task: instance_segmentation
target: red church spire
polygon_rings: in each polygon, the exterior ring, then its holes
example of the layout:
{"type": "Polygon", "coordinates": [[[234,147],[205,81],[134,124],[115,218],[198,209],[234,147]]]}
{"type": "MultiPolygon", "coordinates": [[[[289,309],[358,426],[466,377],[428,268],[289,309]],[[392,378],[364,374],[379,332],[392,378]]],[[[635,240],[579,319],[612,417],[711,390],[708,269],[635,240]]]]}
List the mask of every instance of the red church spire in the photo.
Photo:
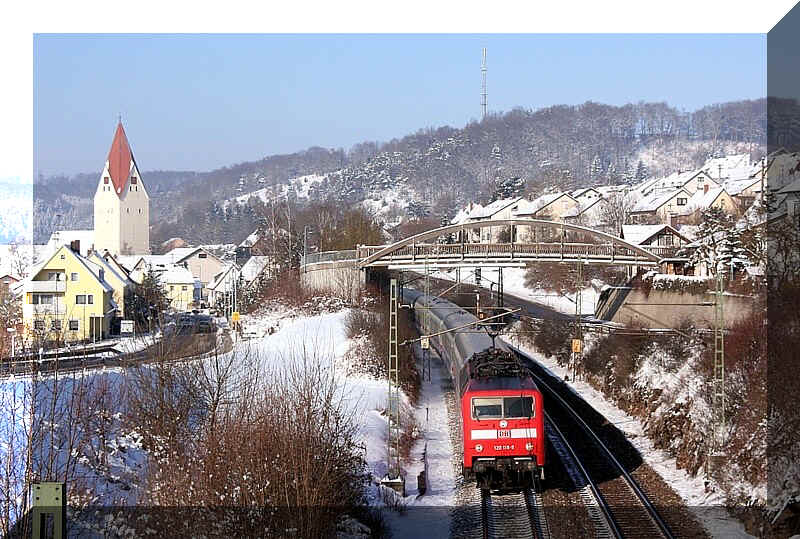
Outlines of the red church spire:
{"type": "Polygon", "coordinates": [[[129,177],[133,158],[131,150],[124,129],[120,120],[117,127],[108,157],[108,169],[116,193],[120,195],[129,177]]]}

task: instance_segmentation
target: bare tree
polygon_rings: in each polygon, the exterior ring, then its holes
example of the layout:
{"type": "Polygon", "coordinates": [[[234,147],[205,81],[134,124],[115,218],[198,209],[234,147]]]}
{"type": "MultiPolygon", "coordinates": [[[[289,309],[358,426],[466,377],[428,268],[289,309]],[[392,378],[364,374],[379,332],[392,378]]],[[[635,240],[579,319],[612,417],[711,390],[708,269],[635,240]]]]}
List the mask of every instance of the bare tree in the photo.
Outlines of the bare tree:
{"type": "Polygon", "coordinates": [[[623,225],[629,224],[630,216],[632,210],[635,204],[630,194],[626,192],[617,192],[609,196],[601,212],[601,217],[604,223],[614,227],[614,233],[619,234],[623,225]]]}

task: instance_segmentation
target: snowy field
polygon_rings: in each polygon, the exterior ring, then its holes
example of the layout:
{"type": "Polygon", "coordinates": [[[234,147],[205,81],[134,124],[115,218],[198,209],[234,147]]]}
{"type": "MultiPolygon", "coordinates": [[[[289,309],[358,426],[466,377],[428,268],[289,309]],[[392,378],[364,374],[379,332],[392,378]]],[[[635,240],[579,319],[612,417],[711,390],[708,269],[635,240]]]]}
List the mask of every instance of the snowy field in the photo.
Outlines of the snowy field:
{"type": "MultiPolygon", "coordinates": [[[[729,515],[723,506],[725,499],[719,492],[706,493],[702,476],[692,477],[684,470],[679,468],[675,459],[662,450],[656,449],[651,441],[646,435],[639,420],[629,415],[612,404],[598,391],[586,382],[572,380],[566,384],[620,430],[640,453],[646,462],[668,483],[693,511],[713,537],[736,538],[750,538],[739,521],[729,515]]],[[[506,338],[507,342],[523,351],[561,379],[570,374],[567,369],[558,365],[554,359],[546,358],[533,349],[506,338]]]]}

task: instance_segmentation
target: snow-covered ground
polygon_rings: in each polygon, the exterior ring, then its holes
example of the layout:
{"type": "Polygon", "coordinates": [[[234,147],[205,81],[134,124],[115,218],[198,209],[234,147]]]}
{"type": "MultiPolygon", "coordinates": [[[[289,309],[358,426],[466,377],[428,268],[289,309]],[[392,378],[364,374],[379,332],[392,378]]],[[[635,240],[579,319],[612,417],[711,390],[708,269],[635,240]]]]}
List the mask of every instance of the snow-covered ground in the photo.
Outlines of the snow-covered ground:
{"type": "MultiPolygon", "coordinates": [[[[503,287],[504,293],[544,305],[562,313],[574,315],[576,309],[574,293],[562,294],[552,291],[528,288],[525,284],[525,268],[503,268],[503,287]]],[[[595,281],[581,291],[581,313],[585,315],[593,315],[602,287],[602,283],[595,281]]],[[[481,286],[489,289],[492,283],[498,283],[498,270],[494,268],[483,268],[481,272],[481,286]]],[[[461,281],[470,284],[475,284],[474,272],[461,269],[461,281]]],[[[455,280],[455,271],[438,271],[433,274],[434,277],[450,280],[455,280]]]]}
{"type": "MultiPolygon", "coordinates": [[[[587,382],[572,380],[566,383],[596,410],[623,432],[649,465],[671,486],[697,516],[713,537],[732,538],[748,538],[753,536],[746,533],[742,524],[737,520],[730,516],[723,506],[725,501],[724,496],[718,492],[706,493],[702,476],[692,477],[677,465],[676,460],[663,451],[654,447],[652,441],[646,436],[639,420],[629,415],[610,402],[587,382]]],[[[536,350],[510,339],[509,344],[516,346],[563,380],[569,373],[566,368],[559,366],[554,359],[546,358],[536,350]]]]}
{"type": "MultiPolygon", "coordinates": [[[[448,416],[444,388],[449,382],[449,373],[439,357],[432,350],[431,367],[431,380],[422,382],[421,395],[418,405],[414,410],[417,427],[421,435],[410,452],[409,461],[404,468],[406,475],[406,497],[403,502],[406,512],[385,511],[384,515],[395,538],[446,537],[450,534],[450,510],[455,504],[456,477],[453,465],[453,450],[450,437],[448,416]],[[427,470],[427,492],[418,498],[417,476],[423,469],[427,470]]],[[[421,352],[417,347],[415,357],[421,357],[421,352]]]]}

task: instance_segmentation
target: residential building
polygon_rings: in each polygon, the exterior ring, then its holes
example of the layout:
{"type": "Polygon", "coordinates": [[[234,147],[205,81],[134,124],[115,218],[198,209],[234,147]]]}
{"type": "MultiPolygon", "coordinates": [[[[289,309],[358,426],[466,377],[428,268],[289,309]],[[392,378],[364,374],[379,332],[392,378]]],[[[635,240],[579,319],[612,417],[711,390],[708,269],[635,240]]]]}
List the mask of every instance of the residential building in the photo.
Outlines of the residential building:
{"type": "Polygon", "coordinates": [[[94,246],[98,251],[107,250],[113,255],[149,254],[150,250],[149,243],[149,195],[135,160],[121,122],[117,126],[110,150],[98,183],[94,199],[94,246]]]}
{"type": "Polygon", "coordinates": [[[62,246],[42,263],[33,269],[30,278],[23,284],[23,319],[26,338],[37,342],[50,341],[101,340],[109,334],[112,320],[117,316],[118,307],[113,298],[114,290],[107,280],[104,268],[85,258],[67,246],[62,246]]]}
{"type": "MultiPolygon", "coordinates": [[[[523,201],[515,214],[515,218],[534,219],[550,221],[563,221],[565,215],[574,209],[580,203],[567,192],[559,192],[540,196],[532,201],[523,201]]],[[[554,232],[552,228],[546,227],[531,226],[520,229],[515,235],[515,240],[532,242],[552,239],[554,232]]]]}
{"type": "MultiPolygon", "coordinates": [[[[619,236],[628,242],[646,249],[662,258],[661,272],[671,274],[684,274],[689,260],[687,256],[679,256],[681,249],[691,243],[690,239],[668,224],[655,224],[651,225],[623,225],[619,236]]],[[[630,272],[635,273],[639,268],[633,267],[630,272]]]]}
{"type": "Polygon", "coordinates": [[[242,271],[234,264],[228,264],[213,280],[208,286],[208,303],[209,307],[219,307],[224,304],[232,305],[232,295],[234,290],[238,283],[242,271]]]}
{"type": "Polygon", "coordinates": [[[165,290],[171,308],[177,311],[182,311],[189,310],[197,301],[197,295],[195,291],[203,286],[197,281],[189,270],[181,266],[173,266],[168,269],[159,275],[159,279],[165,290]]]}
{"type": "Polygon", "coordinates": [[[20,278],[10,274],[6,274],[0,277],[0,291],[7,292],[11,290],[16,284],[20,282],[20,278]]]}
{"type": "Polygon", "coordinates": [[[116,262],[114,258],[109,255],[103,256],[96,252],[89,255],[88,260],[94,263],[98,269],[102,269],[105,281],[113,288],[113,299],[118,308],[117,316],[125,318],[125,301],[126,295],[134,284],[123,267],[116,262]]]}
{"type": "Polygon", "coordinates": [[[663,193],[655,192],[641,199],[636,203],[631,211],[630,216],[632,221],[637,224],[652,224],[661,223],[668,224],[674,216],[685,214],[690,198],[693,195],[686,190],[681,188],[676,190],[663,193]]]}

